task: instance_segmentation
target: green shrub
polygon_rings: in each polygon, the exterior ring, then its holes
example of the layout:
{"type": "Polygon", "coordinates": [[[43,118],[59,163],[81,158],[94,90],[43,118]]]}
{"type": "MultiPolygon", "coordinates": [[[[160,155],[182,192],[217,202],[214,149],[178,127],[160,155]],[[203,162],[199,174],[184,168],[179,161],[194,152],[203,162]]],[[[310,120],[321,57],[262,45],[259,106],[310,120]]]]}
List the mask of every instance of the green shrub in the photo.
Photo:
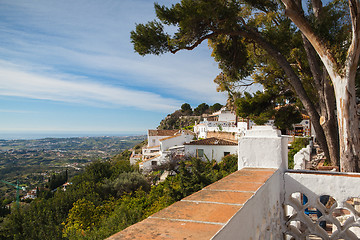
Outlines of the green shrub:
{"type": "Polygon", "coordinates": [[[289,148],[288,155],[288,167],[289,169],[293,169],[294,167],[294,155],[309,144],[309,141],[310,139],[306,137],[298,137],[300,138],[295,138],[295,140],[291,143],[291,147],[289,148]]]}

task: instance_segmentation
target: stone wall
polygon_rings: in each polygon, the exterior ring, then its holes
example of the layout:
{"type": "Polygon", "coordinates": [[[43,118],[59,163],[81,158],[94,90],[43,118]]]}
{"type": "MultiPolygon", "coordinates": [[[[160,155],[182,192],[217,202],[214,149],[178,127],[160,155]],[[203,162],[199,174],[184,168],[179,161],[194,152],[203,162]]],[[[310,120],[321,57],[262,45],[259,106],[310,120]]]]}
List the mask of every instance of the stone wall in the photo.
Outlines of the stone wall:
{"type": "Polygon", "coordinates": [[[207,138],[215,137],[218,138],[227,140],[236,141],[236,133],[226,132],[215,132],[209,131],[207,134],[207,138]]]}

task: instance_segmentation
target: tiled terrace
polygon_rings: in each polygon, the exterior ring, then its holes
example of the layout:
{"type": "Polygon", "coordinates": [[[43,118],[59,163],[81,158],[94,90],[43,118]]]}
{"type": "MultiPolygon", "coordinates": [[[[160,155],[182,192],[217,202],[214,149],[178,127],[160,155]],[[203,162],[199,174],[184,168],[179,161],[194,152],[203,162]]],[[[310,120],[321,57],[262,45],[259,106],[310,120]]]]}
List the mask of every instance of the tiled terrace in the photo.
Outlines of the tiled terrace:
{"type": "Polygon", "coordinates": [[[274,173],[276,169],[244,168],[214,183],[174,204],[154,214],[148,218],[108,238],[108,240],[129,239],[187,239],[205,240],[210,239],[229,221],[268,179],[274,173]]]}

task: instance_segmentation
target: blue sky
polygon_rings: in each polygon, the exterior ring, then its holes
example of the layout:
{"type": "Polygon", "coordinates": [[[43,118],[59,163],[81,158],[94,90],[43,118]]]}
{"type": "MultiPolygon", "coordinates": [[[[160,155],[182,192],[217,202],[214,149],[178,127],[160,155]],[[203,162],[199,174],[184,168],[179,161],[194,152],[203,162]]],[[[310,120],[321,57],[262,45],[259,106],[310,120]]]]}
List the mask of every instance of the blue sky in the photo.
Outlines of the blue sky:
{"type": "MultiPolygon", "coordinates": [[[[219,72],[217,64],[210,56],[211,52],[206,43],[193,51],[182,51],[175,55],[149,56],[142,57],[134,52],[130,39],[130,31],[135,28],[135,23],[144,23],[155,18],[152,0],[59,0],[0,0],[0,134],[8,132],[52,132],[145,133],[147,128],[156,128],[159,123],[167,114],[179,109],[182,103],[187,102],[194,107],[203,102],[210,104],[218,102],[225,104],[226,94],[216,92],[216,86],[213,80],[219,72]]],[[[156,2],[169,6],[175,1],[163,0],[156,2]]]]}

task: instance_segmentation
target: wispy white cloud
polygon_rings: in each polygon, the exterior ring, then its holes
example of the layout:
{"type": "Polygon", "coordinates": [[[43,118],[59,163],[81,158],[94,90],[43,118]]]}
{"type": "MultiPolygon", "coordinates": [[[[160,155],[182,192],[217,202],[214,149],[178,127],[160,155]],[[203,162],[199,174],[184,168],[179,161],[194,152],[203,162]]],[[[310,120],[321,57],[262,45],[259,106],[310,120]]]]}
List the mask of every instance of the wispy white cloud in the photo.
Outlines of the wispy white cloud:
{"type": "Polygon", "coordinates": [[[12,96],[55,101],[83,104],[101,107],[134,107],[146,110],[159,111],[171,111],[179,107],[180,102],[173,99],[161,97],[160,95],[149,92],[127,89],[104,84],[85,78],[72,77],[71,75],[59,75],[56,77],[44,76],[37,73],[28,72],[14,64],[2,61],[0,61],[0,95],[5,96],[12,96]]]}
{"type": "MultiPolygon", "coordinates": [[[[206,102],[225,101],[224,96],[215,92],[216,85],[212,82],[218,72],[216,63],[210,58],[205,43],[201,50],[193,52],[182,52],[176,55],[152,56],[141,57],[135,54],[130,43],[130,32],[134,27],[136,23],[143,23],[154,18],[152,1],[139,0],[105,1],[41,1],[41,5],[25,2],[20,3],[15,1],[8,4],[3,15],[13,19],[10,26],[6,24],[0,25],[0,31],[7,36],[9,47],[0,48],[0,52],[11,59],[16,57],[16,61],[22,61],[27,65],[31,63],[36,63],[42,68],[48,66],[58,72],[75,72],[79,75],[95,75],[100,78],[111,78],[117,81],[120,85],[130,88],[135,88],[165,96],[172,96],[183,101],[198,102],[206,102]]],[[[169,0],[157,1],[168,5],[173,2],[169,0]]]]}
{"type": "Polygon", "coordinates": [[[15,113],[22,114],[37,113],[34,111],[20,110],[4,109],[0,109],[0,113],[15,113]]]}

